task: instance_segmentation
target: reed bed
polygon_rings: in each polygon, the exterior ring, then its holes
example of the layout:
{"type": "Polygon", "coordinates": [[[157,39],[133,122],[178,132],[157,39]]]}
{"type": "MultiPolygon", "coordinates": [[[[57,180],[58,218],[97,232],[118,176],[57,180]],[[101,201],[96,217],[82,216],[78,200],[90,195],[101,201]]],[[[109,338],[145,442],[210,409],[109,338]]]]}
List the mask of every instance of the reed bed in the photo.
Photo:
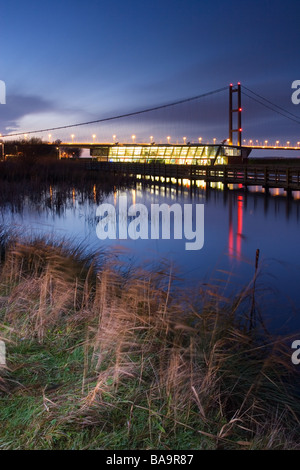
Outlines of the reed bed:
{"type": "Polygon", "coordinates": [[[168,270],[125,269],[102,253],[86,256],[84,250],[71,248],[70,244],[42,239],[24,240],[2,233],[0,240],[2,252],[0,279],[0,335],[7,344],[7,367],[0,369],[1,420],[0,449],[273,449],[299,449],[299,400],[294,386],[295,374],[284,339],[271,336],[258,325],[249,329],[253,291],[251,285],[231,299],[224,299],[213,286],[198,289],[193,296],[172,287],[173,279],[168,270]]]}

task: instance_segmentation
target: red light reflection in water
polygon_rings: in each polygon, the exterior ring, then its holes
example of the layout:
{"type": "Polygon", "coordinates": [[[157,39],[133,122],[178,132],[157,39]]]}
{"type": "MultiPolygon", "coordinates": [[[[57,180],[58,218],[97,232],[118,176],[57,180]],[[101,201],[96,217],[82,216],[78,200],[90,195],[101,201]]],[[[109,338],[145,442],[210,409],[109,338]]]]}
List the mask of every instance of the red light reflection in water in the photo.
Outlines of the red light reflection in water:
{"type": "Polygon", "coordinates": [[[229,238],[228,242],[229,256],[233,256],[234,252],[234,241],[233,230],[232,211],[232,202],[230,198],[229,205],[229,238]]]}
{"type": "Polygon", "coordinates": [[[242,249],[242,242],[243,220],[243,196],[239,195],[237,199],[237,225],[236,240],[234,240],[233,218],[232,209],[232,202],[230,199],[229,206],[229,227],[228,246],[229,256],[235,256],[239,260],[241,259],[242,249]],[[235,243],[235,249],[233,248],[235,243]]]}
{"type": "Polygon", "coordinates": [[[242,240],[243,220],[243,196],[238,196],[237,209],[237,237],[236,246],[237,256],[240,261],[241,258],[241,244],[242,240]]]}

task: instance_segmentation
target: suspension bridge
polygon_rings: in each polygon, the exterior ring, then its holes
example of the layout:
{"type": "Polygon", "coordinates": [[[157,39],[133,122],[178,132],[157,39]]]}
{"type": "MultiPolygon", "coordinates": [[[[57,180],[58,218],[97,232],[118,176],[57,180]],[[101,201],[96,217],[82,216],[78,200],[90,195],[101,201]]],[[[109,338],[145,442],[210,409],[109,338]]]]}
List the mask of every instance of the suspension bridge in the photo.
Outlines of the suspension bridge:
{"type": "Polygon", "coordinates": [[[248,88],[239,83],[178,101],[130,112],[118,114],[94,120],[41,129],[5,134],[1,137],[4,146],[14,139],[21,139],[24,144],[39,136],[45,144],[56,147],[59,158],[69,157],[72,153],[72,149],[88,149],[92,160],[91,168],[106,171],[122,172],[133,175],[165,178],[169,180],[176,178],[188,179],[192,181],[203,179],[209,182],[218,181],[230,184],[256,185],[260,184],[266,187],[282,187],[288,190],[300,190],[300,177],[298,168],[287,167],[284,162],[263,168],[246,169],[245,165],[252,150],[273,150],[274,156],[281,151],[288,151],[291,156],[300,156],[300,140],[294,139],[299,132],[300,117],[248,88]],[[275,126],[274,116],[281,119],[280,129],[288,136],[261,138],[262,128],[267,128],[266,133],[275,126]],[[254,135],[255,125],[259,127],[260,136],[257,140],[254,135]],[[241,104],[246,99],[246,108],[241,104]],[[244,134],[248,134],[248,138],[243,138],[244,134]],[[214,134],[220,137],[210,137],[214,134]],[[260,107],[259,113],[256,106],[260,107]],[[229,170],[234,165],[235,169],[229,170]]]}

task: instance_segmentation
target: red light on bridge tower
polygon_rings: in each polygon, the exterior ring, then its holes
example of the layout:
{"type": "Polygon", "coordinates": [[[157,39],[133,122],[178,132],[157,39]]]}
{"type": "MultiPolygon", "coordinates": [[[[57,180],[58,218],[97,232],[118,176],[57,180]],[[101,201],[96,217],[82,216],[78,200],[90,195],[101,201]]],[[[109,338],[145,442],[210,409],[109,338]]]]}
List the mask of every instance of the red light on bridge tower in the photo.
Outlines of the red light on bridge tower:
{"type": "Polygon", "coordinates": [[[233,142],[233,134],[237,132],[237,145],[241,147],[242,141],[242,124],[241,115],[242,111],[241,100],[241,83],[240,82],[235,86],[232,85],[234,84],[230,84],[229,89],[229,142],[232,146],[233,142]],[[237,106],[233,107],[234,93],[237,93],[237,106]],[[233,124],[234,118],[235,113],[237,113],[237,120],[235,128],[233,124]]]}

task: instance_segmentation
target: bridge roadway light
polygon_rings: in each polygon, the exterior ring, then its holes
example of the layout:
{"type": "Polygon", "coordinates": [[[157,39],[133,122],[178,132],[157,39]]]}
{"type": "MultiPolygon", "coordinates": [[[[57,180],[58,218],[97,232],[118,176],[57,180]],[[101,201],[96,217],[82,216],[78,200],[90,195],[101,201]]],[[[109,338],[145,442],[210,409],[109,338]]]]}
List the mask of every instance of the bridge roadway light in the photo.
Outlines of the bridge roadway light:
{"type": "Polygon", "coordinates": [[[170,144],[170,136],[167,136],[168,144],[170,144]]]}
{"type": "Polygon", "coordinates": [[[216,141],[216,138],[213,138],[213,142],[215,145],[216,141]]]}
{"type": "Polygon", "coordinates": [[[279,142],[279,140],[276,141],[276,146],[278,146],[279,142]]]}
{"type": "Polygon", "coordinates": [[[50,134],[48,134],[49,143],[51,143],[51,139],[52,135],[50,134]]]}
{"type": "Polygon", "coordinates": [[[186,137],[183,137],[184,144],[186,144],[186,137]]]}
{"type": "Polygon", "coordinates": [[[72,144],[74,141],[74,139],[75,135],[73,134],[71,134],[72,144]]]}
{"type": "Polygon", "coordinates": [[[153,141],[153,138],[155,137],[151,136],[150,137],[150,143],[154,142],[153,141]]]}
{"type": "Polygon", "coordinates": [[[200,144],[201,144],[202,138],[203,137],[199,137],[198,139],[200,144]]]}
{"type": "Polygon", "coordinates": [[[133,143],[135,143],[136,136],[134,135],[131,136],[132,138],[133,143]]]}
{"type": "Polygon", "coordinates": [[[116,139],[116,135],[115,134],[111,137],[113,137],[113,141],[115,144],[116,139]]]}
{"type": "Polygon", "coordinates": [[[92,135],[93,141],[94,144],[95,142],[96,135],[94,134],[92,135]]]}

